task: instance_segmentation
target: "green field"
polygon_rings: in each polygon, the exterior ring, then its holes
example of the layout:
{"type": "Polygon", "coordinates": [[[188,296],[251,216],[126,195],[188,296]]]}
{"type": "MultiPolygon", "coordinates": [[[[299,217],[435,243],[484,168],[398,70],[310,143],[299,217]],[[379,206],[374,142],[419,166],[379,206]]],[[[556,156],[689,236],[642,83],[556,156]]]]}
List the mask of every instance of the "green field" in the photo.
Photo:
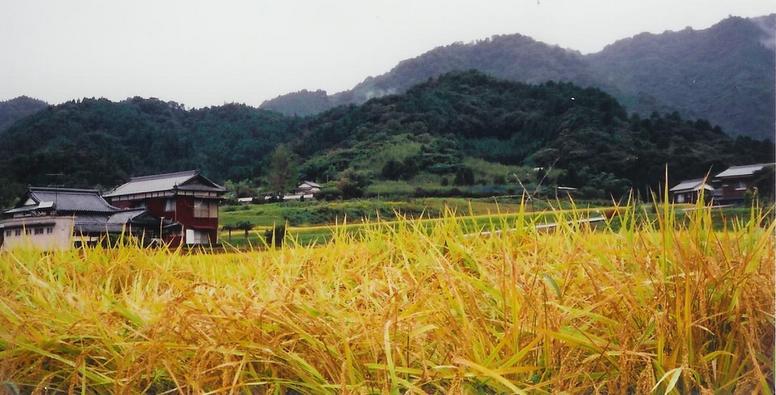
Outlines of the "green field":
{"type": "MultiPolygon", "coordinates": [[[[398,219],[405,218],[422,219],[419,223],[432,223],[447,215],[455,215],[460,218],[464,218],[471,231],[475,232],[483,228],[496,229],[512,226],[520,206],[519,199],[514,197],[494,199],[436,198],[414,199],[402,201],[386,201],[370,199],[330,202],[322,201],[273,203],[257,205],[225,206],[220,210],[221,225],[230,225],[245,221],[255,225],[246,238],[244,230],[233,230],[230,237],[228,230],[221,231],[221,243],[239,247],[256,246],[263,246],[264,232],[276,225],[287,224],[287,230],[294,240],[302,244],[327,241],[335,228],[348,232],[356,232],[363,228],[379,222],[381,226],[390,225],[398,219]]],[[[551,210],[554,206],[561,206],[567,210],[572,203],[550,203],[536,200],[533,205],[526,206],[526,210],[535,212],[528,216],[539,222],[553,222],[555,215],[551,210]]],[[[604,206],[591,203],[581,203],[585,210],[604,206]]]]}
{"type": "MultiPolygon", "coordinates": [[[[265,233],[276,225],[285,224],[289,242],[302,245],[327,242],[335,232],[356,233],[375,226],[394,226],[398,219],[421,219],[415,223],[429,226],[447,216],[455,215],[471,233],[490,230],[509,229],[515,227],[520,205],[516,198],[482,199],[444,198],[427,198],[402,201],[385,201],[370,199],[330,202],[321,201],[276,203],[257,205],[223,206],[220,214],[222,224],[236,224],[242,221],[249,222],[255,227],[246,234],[245,230],[221,231],[220,242],[225,245],[240,248],[265,247],[265,233]]],[[[616,206],[602,202],[583,202],[576,204],[566,201],[561,203],[537,200],[524,208],[526,212],[525,218],[537,224],[552,223],[568,220],[567,213],[572,205],[576,206],[576,212],[591,217],[611,212],[616,206]]],[[[716,229],[731,226],[738,221],[749,217],[750,209],[741,207],[713,208],[710,216],[716,229]]],[[[639,220],[657,222],[656,207],[651,204],[643,204],[638,212],[639,220]]],[[[690,205],[676,205],[678,219],[685,222],[694,207],[690,205]]],[[[617,216],[610,225],[616,229],[620,224],[617,216]]]]}

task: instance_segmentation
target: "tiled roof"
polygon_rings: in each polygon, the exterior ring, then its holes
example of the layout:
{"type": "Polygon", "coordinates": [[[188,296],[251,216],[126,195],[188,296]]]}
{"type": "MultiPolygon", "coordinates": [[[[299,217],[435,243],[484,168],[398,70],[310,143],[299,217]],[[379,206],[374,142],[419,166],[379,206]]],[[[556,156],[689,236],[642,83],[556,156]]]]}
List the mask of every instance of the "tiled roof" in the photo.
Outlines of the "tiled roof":
{"type": "Polygon", "coordinates": [[[83,189],[59,188],[37,187],[29,187],[29,197],[37,204],[24,206],[6,212],[9,213],[24,211],[53,209],[61,213],[70,212],[74,212],[110,213],[120,210],[111,205],[101,197],[97,190],[83,189]]]}
{"type": "Polygon", "coordinates": [[[754,174],[769,166],[773,166],[773,164],[763,163],[765,164],[755,164],[739,166],[732,166],[720,173],[715,176],[719,178],[749,176],[754,174]]]}
{"type": "Polygon", "coordinates": [[[220,192],[225,191],[225,189],[209,180],[203,176],[196,170],[180,172],[136,177],[131,178],[130,181],[105,194],[106,197],[111,197],[153,192],[171,191],[177,188],[182,189],[210,190],[220,192]],[[209,186],[200,187],[182,188],[185,184],[195,179],[198,178],[205,184],[209,184],[209,186]]]}

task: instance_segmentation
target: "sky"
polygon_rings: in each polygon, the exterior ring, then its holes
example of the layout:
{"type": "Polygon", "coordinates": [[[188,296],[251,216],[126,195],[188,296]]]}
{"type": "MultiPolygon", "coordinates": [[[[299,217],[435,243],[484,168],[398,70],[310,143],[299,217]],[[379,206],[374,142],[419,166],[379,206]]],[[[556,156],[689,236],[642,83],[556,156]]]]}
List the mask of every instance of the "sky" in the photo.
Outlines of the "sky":
{"type": "Polygon", "coordinates": [[[323,89],[331,93],[348,89],[368,76],[387,72],[401,60],[418,55],[437,46],[459,41],[467,42],[500,34],[520,33],[544,42],[589,53],[598,51],[611,42],[643,32],[706,28],[731,15],[747,17],[776,13],[776,0],[335,0],[122,0],[0,0],[0,101],[26,94],[53,104],[84,97],[105,97],[114,101],[136,96],[160,98],[198,107],[235,102],[257,105],[268,98],[303,89],[323,89]]]}

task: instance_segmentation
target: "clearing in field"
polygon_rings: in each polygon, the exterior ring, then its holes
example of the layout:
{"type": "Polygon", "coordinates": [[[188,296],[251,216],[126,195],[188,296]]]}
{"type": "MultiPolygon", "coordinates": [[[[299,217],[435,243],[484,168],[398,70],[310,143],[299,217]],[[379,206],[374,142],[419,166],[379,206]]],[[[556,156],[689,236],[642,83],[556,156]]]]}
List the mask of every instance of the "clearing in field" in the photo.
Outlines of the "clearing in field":
{"type": "Polygon", "coordinates": [[[669,207],[656,207],[654,215],[641,215],[634,206],[616,207],[605,226],[594,229],[576,222],[584,213],[556,211],[556,230],[539,232],[521,207],[508,225],[513,230],[487,236],[473,235],[470,224],[450,214],[428,225],[409,219],[393,226],[367,225],[357,234],[335,230],[331,242],[322,246],[286,246],[273,250],[214,255],[188,255],[131,248],[77,250],[47,254],[26,249],[0,254],[0,386],[12,393],[49,390],[100,393],[174,392],[191,393],[549,393],[625,393],[709,391],[727,393],[772,392],[774,357],[774,228],[761,210],[753,209],[748,218],[715,227],[711,210],[702,206],[681,218],[669,207]]]}

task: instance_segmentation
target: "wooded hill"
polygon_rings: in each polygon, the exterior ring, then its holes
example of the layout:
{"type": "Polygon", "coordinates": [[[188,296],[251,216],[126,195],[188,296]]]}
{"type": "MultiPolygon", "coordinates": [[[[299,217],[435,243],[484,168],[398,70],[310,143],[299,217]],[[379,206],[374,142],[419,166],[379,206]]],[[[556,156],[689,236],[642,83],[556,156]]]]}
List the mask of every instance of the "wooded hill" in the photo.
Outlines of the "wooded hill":
{"type": "Polygon", "coordinates": [[[550,171],[548,183],[580,187],[600,197],[626,192],[629,187],[645,188],[659,184],[668,163],[673,178],[696,177],[728,165],[772,160],[773,145],[743,137],[731,138],[705,120],[684,120],[677,115],[630,116],[613,97],[597,89],[552,82],[534,85],[499,80],[474,71],[449,73],[409,89],[406,93],[375,99],[358,106],[342,106],[304,120],[238,104],[190,110],[174,102],[135,98],[116,103],[103,99],[88,99],[52,106],[22,120],[0,135],[0,173],[6,205],[27,185],[113,186],[133,175],[198,168],[215,180],[263,180],[267,175],[269,153],[285,142],[297,158],[301,178],[319,181],[349,179],[368,193],[371,184],[389,192],[393,188],[464,187],[515,184],[508,177],[516,175],[528,184],[539,178],[528,169],[542,167],[550,171]]]}
{"type": "Polygon", "coordinates": [[[45,108],[48,104],[46,102],[25,96],[21,96],[5,101],[0,101],[0,132],[1,132],[11,126],[12,124],[21,119],[45,108]]]}
{"type": "Polygon", "coordinates": [[[371,98],[404,92],[412,86],[448,72],[475,69],[499,78],[530,83],[541,83],[549,80],[573,82],[582,86],[596,86],[615,96],[629,111],[648,116],[652,111],[667,112],[678,111],[684,118],[705,118],[721,126],[730,134],[773,139],[776,120],[776,65],[775,61],[776,14],[757,18],[730,17],[707,29],[699,30],[687,29],[656,34],[645,33],[618,41],[593,54],[583,55],[579,52],[545,44],[519,34],[497,36],[471,43],[457,43],[433,49],[415,58],[404,60],[387,73],[366,79],[350,90],[330,95],[323,91],[302,91],[281,96],[263,103],[261,107],[289,114],[310,115],[342,104],[360,104],[371,98]]]}

